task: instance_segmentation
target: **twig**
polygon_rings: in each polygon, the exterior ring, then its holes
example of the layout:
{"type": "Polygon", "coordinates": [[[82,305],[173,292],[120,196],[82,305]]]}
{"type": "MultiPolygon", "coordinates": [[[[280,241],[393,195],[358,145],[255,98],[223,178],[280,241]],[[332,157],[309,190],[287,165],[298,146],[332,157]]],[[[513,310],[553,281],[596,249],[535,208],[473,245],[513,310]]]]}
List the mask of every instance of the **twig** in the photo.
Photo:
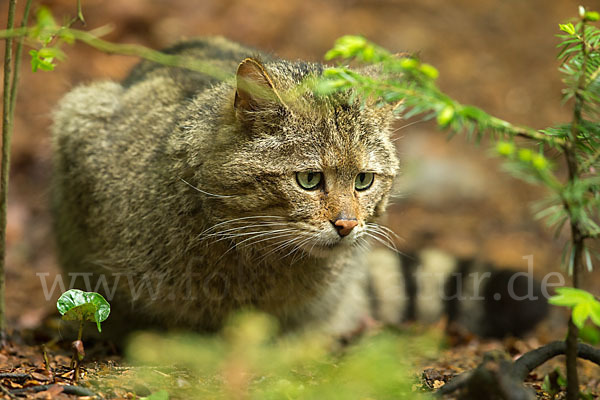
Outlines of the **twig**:
{"type": "MultiPolygon", "coordinates": [[[[75,395],[80,396],[96,396],[96,394],[90,390],[79,386],[69,385],[59,385],[63,389],[63,393],[75,395]]],[[[48,390],[53,386],[57,384],[51,384],[49,385],[40,385],[19,389],[15,389],[10,391],[11,394],[22,394],[30,391],[37,392],[48,390]]]]}
{"type": "MultiPolygon", "coordinates": [[[[15,54],[11,89],[10,94],[10,110],[11,116],[14,116],[14,112],[16,100],[20,68],[24,37],[22,35],[17,42],[15,54]]],[[[21,24],[21,28],[26,28],[30,9],[32,0],[27,0],[25,7],[21,24]]]]}
{"type": "Polygon", "coordinates": [[[75,29],[69,29],[68,31],[75,39],[83,42],[105,53],[139,57],[151,61],[167,66],[184,68],[202,73],[220,80],[224,80],[231,77],[230,74],[210,63],[190,57],[185,57],[163,53],[140,45],[132,44],[118,44],[106,41],[88,32],[75,29]]]}
{"type": "Polygon", "coordinates": [[[30,374],[24,373],[0,373],[0,379],[8,379],[22,381],[33,378],[30,374]]]}
{"type": "Polygon", "coordinates": [[[77,18],[81,21],[84,26],[86,25],[86,22],[83,15],[82,9],[81,0],[77,0],[77,18]]]}
{"type": "Polygon", "coordinates": [[[18,398],[7,389],[2,385],[0,383],[0,390],[11,399],[15,399],[18,398]]]}

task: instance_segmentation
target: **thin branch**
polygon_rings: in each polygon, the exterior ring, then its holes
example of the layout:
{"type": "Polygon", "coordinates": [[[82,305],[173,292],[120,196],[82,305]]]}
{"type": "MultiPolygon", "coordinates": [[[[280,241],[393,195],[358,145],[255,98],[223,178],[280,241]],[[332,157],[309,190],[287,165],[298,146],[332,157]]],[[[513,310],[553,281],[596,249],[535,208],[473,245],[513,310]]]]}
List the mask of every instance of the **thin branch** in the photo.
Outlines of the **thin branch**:
{"type": "MultiPolygon", "coordinates": [[[[69,394],[79,396],[88,396],[94,398],[96,397],[96,394],[88,389],[78,386],[70,385],[57,385],[62,389],[64,394],[69,394]]],[[[19,389],[14,389],[10,391],[13,394],[25,394],[29,392],[39,393],[39,392],[48,390],[58,384],[53,384],[49,385],[40,385],[19,389]]]]}
{"type": "MultiPolygon", "coordinates": [[[[189,57],[168,54],[139,45],[133,44],[119,44],[106,41],[89,32],[76,29],[62,28],[62,32],[70,33],[73,38],[101,51],[110,54],[139,57],[151,61],[167,66],[183,68],[202,73],[218,79],[223,80],[231,77],[232,75],[225,72],[221,69],[208,62],[189,57]]],[[[0,39],[10,40],[12,38],[27,36],[32,29],[26,27],[21,28],[0,30],[0,39]]],[[[57,31],[57,35],[60,35],[61,31],[57,31]]]]}
{"type": "MultiPolygon", "coordinates": [[[[14,65],[11,89],[10,96],[10,112],[14,117],[14,112],[16,101],[21,59],[24,38],[25,37],[21,36],[18,41],[16,47],[14,65]]],[[[21,24],[21,28],[26,28],[30,9],[32,0],[27,0],[25,7],[21,24]]]]}
{"type": "Polygon", "coordinates": [[[232,77],[230,74],[217,67],[209,62],[199,60],[194,58],[168,54],[139,45],[133,44],[118,44],[106,41],[88,32],[74,29],[67,30],[75,39],[80,41],[105,53],[139,57],[151,61],[167,66],[184,68],[202,73],[218,79],[222,80],[232,77]]]}
{"type": "Polygon", "coordinates": [[[497,126],[501,126],[505,128],[510,131],[513,135],[536,141],[541,141],[554,144],[560,146],[564,145],[565,141],[561,138],[555,137],[550,136],[544,133],[528,127],[519,126],[513,125],[501,119],[496,117],[490,116],[490,120],[492,124],[497,126]]]}
{"type": "Polygon", "coordinates": [[[19,381],[23,381],[28,379],[32,379],[31,375],[27,373],[20,373],[2,372],[4,373],[0,373],[0,379],[7,379],[19,381]]]}
{"type": "Polygon", "coordinates": [[[26,36],[29,33],[30,29],[28,28],[11,28],[13,29],[0,30],[0,40],[26,36]]]}

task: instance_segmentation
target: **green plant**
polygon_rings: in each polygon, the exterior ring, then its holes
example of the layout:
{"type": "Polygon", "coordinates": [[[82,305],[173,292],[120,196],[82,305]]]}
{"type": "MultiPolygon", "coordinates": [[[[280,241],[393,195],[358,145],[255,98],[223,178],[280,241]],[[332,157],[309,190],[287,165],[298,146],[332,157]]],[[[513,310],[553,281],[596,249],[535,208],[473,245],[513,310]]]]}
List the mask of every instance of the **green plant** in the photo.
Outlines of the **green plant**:
{"type": "Polygon", "coordinates": [[[74,380],[77,381],[79,377],[79,366],[85,355],[82,339],[83,330],[85,321],[95,322],[99,332],[101,332],[101,323],[107,319],[110,313],[110,306],[103,296],[94,292],[85,292],[78,289],[70,289],[62,294],[57,301],[57,308],[61,315],[63,320],[79,322],[79,327],[77,340],[72,343],[73,355],[71,366],[75,368],[74,380]]]}
{"type": "MultiPolygon", "coordinates": [[[[517,126],[492,116],[477,107],[461,104],[441,91],[435,83],[438,73],[436,69],[413,56],[396,56],[362,37],[352,36],[341,37],[326,55],[327,59],[338,58],[378,64],[380,69],[379,77],[367,76],[343,66],[329,69],[324,72],[324,79],[318,81],[314,89],[317,95],[350,89],[384,103],[401,103],[397,108],[407,118],[420,114],[426,119],[435,119],[440,128],[448,130],[451,136],[464,131],[469,138],[481,139],[485,135],[496,143],[496,152],[506,160],[506,167],[513,175],[532,183],[545,186],[551,194],[538,205],[538,217],[543,218],[559,232],[567,223],[571,232],[570,240],[564,250],[563,264],[572,276],[573,287],[580,289],[584,264],[589,271],[593,268],[592,251],[585,241],[600,237],[598,221],[600,210],[600,178],[597,173],[600,163],[600,32],[593,24],[600,18],[598,13],[580,7],[578,22],[559,25],[561,43],[558,57],[561,62],[560,70],[565,84],[564,101],[572,101],[573,117],[571,121],[542,129],[517,126]],[[562,179],[550,157],[549,152],[563,154],[569,175],[562,179]],[[518,136],[529,141],[517,140],[518,136]]],[[[577,340],[579,330],[588,316],[597,324],[598,302],[587,291],[562,290],[553,303],[574,307],[566,339],[568,399],[575,400],[579,395],[576,359],[580,349],[577,340]]]]}
{"type": "Polygon", "coordinates": [[[301,398],[338,399],[409,399],[428,398],[427,394],[414,392],[412,386],[417,380],[410,375],[416,355],[434,357],[438,347],[437,339],[429,334],[414,335],[383,332],[365,338],[340,352],[331,351],[335,348],[335,341],[315,334],[280,336],[277,331],[276,321],[267,315],[253,312],[242,312],[233,316],[221,333],[205,336],[191,334],[165,335],[142,333],[134,336],[127,350],[128,359],[134,363],[157,368],[167,365],[178,365],[177,370],[170,369],[159,375],[149,368],[139,368],[137,377],[152,390],[165,390],[175,398],[198,399],[208,398],[289,399],[301,398]],[[191,385],[179,385],[177,373],[186,370],[186,379],[191,385]]]}
{"type": "Polygon", "coordinates": [[[579,329],[583,328],[588,317],[595,325],[600,327],[600,301],[596,300],[593,295],[586,291],[579,289],[564,287],[556,290],[558,294],[550,298],[549,302],[554,305],[563,306],[572,308],[572,321],[579,329]]]}

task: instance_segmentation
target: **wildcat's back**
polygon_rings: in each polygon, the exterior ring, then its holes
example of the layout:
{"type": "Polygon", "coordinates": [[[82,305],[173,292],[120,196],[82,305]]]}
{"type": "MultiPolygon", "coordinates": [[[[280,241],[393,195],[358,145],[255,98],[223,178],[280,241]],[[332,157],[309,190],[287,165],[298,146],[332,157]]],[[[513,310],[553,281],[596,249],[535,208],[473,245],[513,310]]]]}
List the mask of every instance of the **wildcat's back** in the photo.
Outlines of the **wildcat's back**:
{"type": "Polygon", "coordinates": [[[398,164],[389,137],[392,110],[353,102],[349,93],[319,98],[307,92],[295,97],[285,95],[307,77],[321,75],[321,64],[275,60],[266,62],[252,58],[256,52],[222,39],[208,39],[182,43],[167,52],[201,58],[232,76],[223,82],[207,75],[142,62],[123,83],[102,82],[76,88],[60,102],[53,127],[55,162],[53,199],[60,261],[66,271],[93,274],[80,276],[77,286],[91,285],[113,298],[118,313],[129,314],[128,320],[156,321],[159,325],[209,330],[218,328],[231,310],[250,305],[275,315],[284,328],[315,325],[337,334],[354,329],[367,309],[361,247],[369,236],[380,234],[376,218],[383,212],[398,164]]]}

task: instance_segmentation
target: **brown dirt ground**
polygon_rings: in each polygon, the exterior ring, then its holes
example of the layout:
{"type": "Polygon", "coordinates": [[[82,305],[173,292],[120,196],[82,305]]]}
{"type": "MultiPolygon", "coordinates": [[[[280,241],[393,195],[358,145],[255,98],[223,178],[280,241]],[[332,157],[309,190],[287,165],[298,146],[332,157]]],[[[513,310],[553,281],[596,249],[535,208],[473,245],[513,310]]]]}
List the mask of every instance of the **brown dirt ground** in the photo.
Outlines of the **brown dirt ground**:
{"type": "MultiPolygon", "coordinates": [[[[568,107],[560,107],[561,84],[555,59],[557,24],[574,16],[580,3],[594,8],[599,5],[593,1],[501,0],[421,0],[338,0],[326,2],[315,0],[260,1],[248,0],[170,0],[133,0],[121,1],[85,0],[84,11],[89,29],[110,24],[114,29],[105,38],[119,43],[138,43],[158,49],[185,37],[218,34],[285,57],[319,61],[336,38],[344,34],[361,34],[394,51],[419,52],[423,59],[439,68],[441,87],[462,102],[477,105],[506,120],[539,128],[570,119],[568,107]]],[[[405,252],[429,244],[463,256],[473,256],[518,269],[526,269],[523,256],[534,255],[536,273],[540,276],[550,271],[559,271],[560,249],[566,235],[555,241],[543,223],[533,219],[529,204],[544,194],[537,188],[519,182],[500,171],[499,162],[459,136],[449,142],[431,123],[399,123],[396,141],[405,173],[400,189],[402,195],[391,208],[389,226],[405,239],[397,245],[405,252]]],[[[48,207],[49,177],[51,162],[49,131],[51,108],[72,86],[95,79],[122,79],[137,59],[103,54],[78,43],[65,49],[69,58],[52,73],[32,73],[24,62],[16,113],[8,216],[7,301],[9,329],[22,334],[40,326],[45,316],[53,312],[55,298],[45,299],[38,274],[48,274],[49,283],[57,272],[48,207]]],[[[459,368],[477,362],[483,350],[496,345],[509,350],[516,345],[497,342],[486,344],[474,339],[469,345],[444,353],[435,365],[459,368]]],[[[10,368],[40,368],[40,350],[14,348],[0,352],[0,371],[10,368]]],[[[564,315],[557,313],[528,341],[516,343],[527,348],[564,336],[564,315]]],[[[75,0],[44,1],[59,18],[75,15],[75,0]]],[[[587,289],[600,294],[598,271],[586,279],[587,289]]],[[[599,369],[589,369],[587,384],[598,392],[599,369]]],[[[7,0],[1,0],[0,20],[5,21],[7,0]]],[[[40,338],[29,338],[31,342],[41,344],[40,338]]]]}

